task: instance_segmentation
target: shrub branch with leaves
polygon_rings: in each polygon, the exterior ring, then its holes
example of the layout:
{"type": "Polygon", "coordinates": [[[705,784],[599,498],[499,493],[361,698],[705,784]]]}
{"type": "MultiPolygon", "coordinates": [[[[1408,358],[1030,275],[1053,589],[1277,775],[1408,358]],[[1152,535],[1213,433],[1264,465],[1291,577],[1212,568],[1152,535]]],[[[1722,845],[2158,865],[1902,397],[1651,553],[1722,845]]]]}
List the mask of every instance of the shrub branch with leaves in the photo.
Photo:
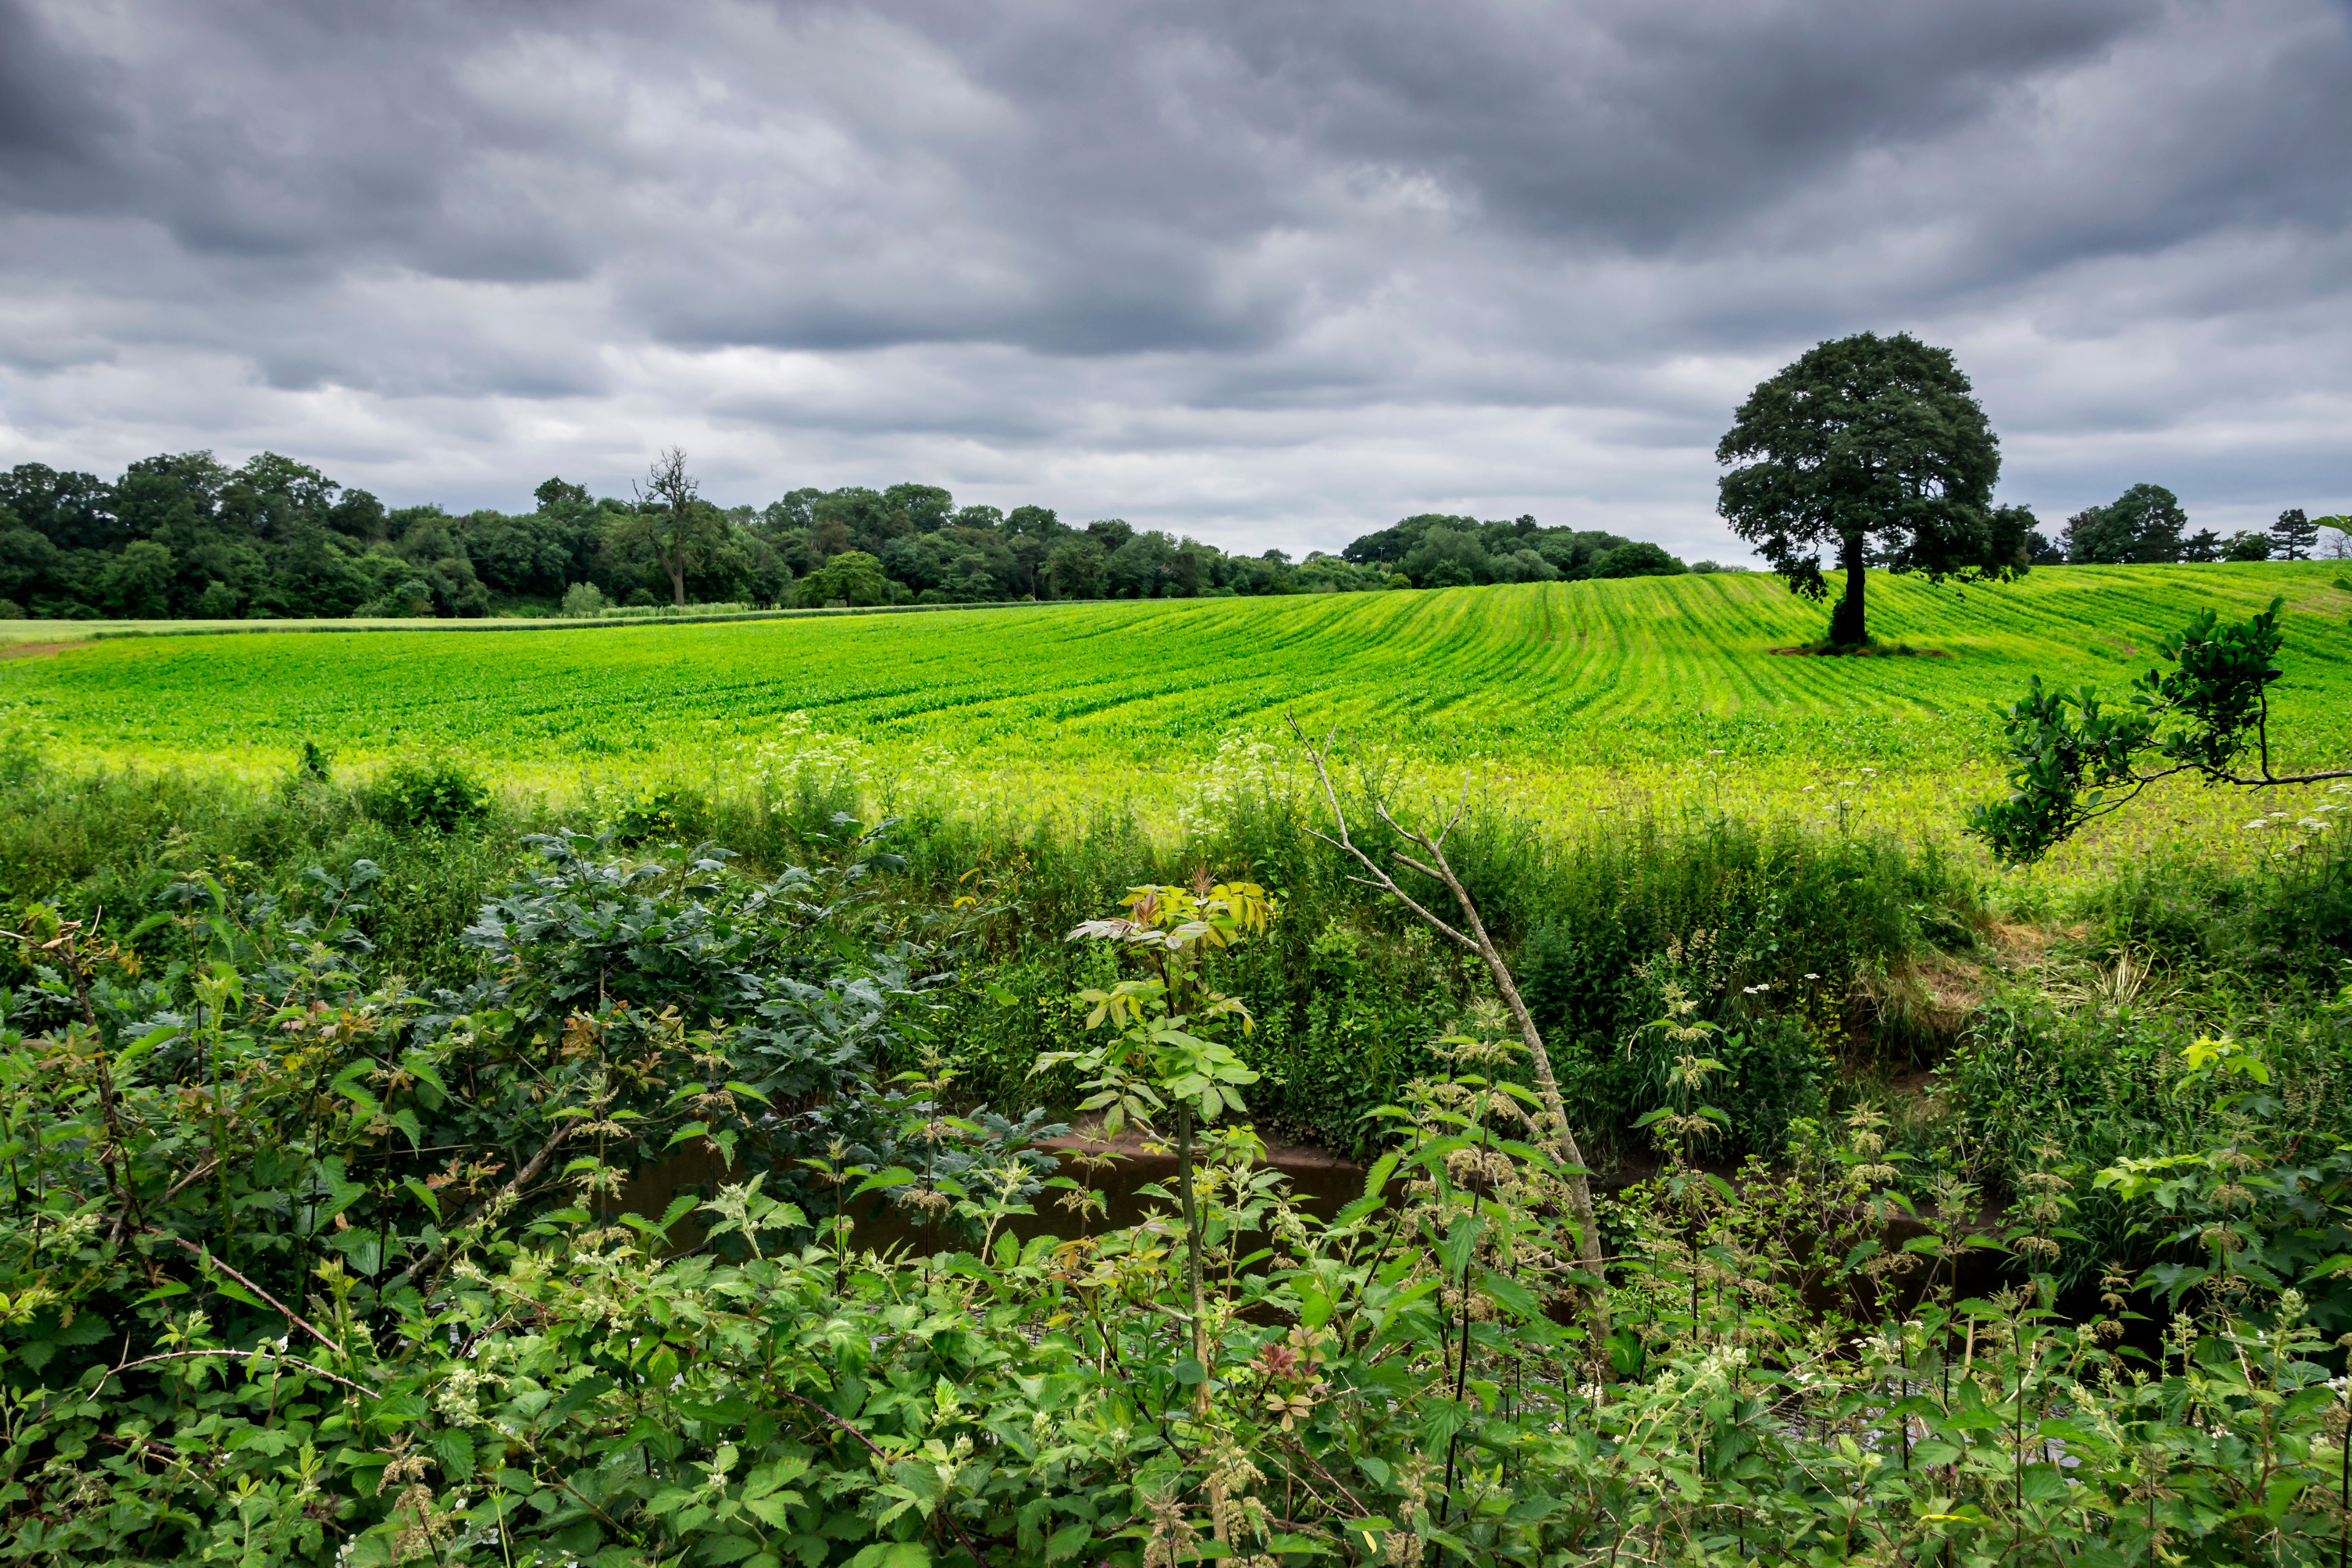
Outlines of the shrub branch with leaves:
{"type": "Polygon", "coordinates": [[[2224,624],[2210,610],[2158,646],[2170,669],[2152,668],[2136,679],[2126,710],[2106,708],[2090,686],[2070,692],[2045,689],[2037,676],[2025,697],[2002,712],[2011,790],[2006,799],[1970,807],[1967,827],[2007,864],[2031,864],[2090,822],[2123,808],[2152,784],[2185,773],[2210,783],[2266,788],[2352,778],[2352,768],[2283,773],[2274,770],[2270,732],[2268,688],[2284,675],[2275,659],[2284,639],[2279,623],[2280,599],[2246,621],[2224,624]]]}

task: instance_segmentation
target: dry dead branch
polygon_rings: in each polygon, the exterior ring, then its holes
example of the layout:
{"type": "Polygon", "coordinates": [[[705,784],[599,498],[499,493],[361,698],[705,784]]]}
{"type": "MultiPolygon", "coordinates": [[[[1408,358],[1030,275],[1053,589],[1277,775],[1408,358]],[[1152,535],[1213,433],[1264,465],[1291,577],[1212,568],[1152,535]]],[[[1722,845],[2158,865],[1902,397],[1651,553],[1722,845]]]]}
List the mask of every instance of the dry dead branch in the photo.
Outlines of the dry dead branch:
{"type": "MultiPolygon", "coordinates": [[[[1337,837],[1310,828],[1317,837],[1347,854],[1370,874],[1349,879],[1388,893],[1438,933],[1480,957],[1517,1025],[1530,1058],[1536,1089],[1546,1110],[1546,1137],[1565,1170],[1572,1213],[1579,1231],[1579,1263],[1597,1282],[1604,1279],[1598,1226],[1591,1202],[1590,1182],[1543,1040],[1509,970],[1467,891],[1451,866],[1443,846],[1466,810],[1466,791],[1441,830],[1433,834],[1399,824],[1381,802],[1373,806],[1381,822],[1421,851],[1420,857],[1395,850],[1397,863],[1442,883],[1455,899],[1461,925],[1450,922],[1413,898],[1366,851],[1355,845],[1327,763],[1337,727],[1318,748],[1291,717],[1289,726],[1314,766],[1337,827],[1337,837]]],[[[1605,1375],[1610,1318],[1605,1283],[1590,1286],[1589,1349],[1605,1375]]]]}

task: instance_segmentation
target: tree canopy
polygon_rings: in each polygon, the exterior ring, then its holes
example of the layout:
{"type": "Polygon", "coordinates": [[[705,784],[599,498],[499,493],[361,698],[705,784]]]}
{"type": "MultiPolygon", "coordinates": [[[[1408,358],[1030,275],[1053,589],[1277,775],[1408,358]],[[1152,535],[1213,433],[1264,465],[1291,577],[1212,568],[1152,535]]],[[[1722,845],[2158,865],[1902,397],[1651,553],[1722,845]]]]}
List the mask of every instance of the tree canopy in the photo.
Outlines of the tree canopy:
{"type": "Polygon", "coordinates": [[[1975,580],[2010,578],[2027,570],[2033,517],[2022,508],[1992,509],[1991,496],[2000,470],[1998,440],[1951,353],[1901,332],[1885,338],[1869,332],[1820,344],[1755,389],[1717,447],[1718,462],[1738,465],[1719,480],[1719,510],[1738,535],[1752,543],[1796,593],[1815,600],[1826,596],[1823,552],[1844,570],[1844,583],[1828,630],[1832,645],[1850,647],[1867,642],[1864,577],[1874,557],[1888,570],[1975,580]]]}
{"type": "Polygon", "coordinates": [[[2282,510],[2269,531],[2275,542],[2278,557],[2288,560],[2307,560],[2318,542],[2319,525],[2311,521],[2301,507],[2282,510]]]}
{"type": "Polygon", "coordinates": [[[2338,519],[2308,517],[2302,507],[2284,510],[2268,529],[2242,529],[2224,537],[2210,527],[2189,531],[2189,519],[2174,493],[2159,484],[2136,483],[2114,501],[2080,510],[2068,520],[2054,547],[2035,535],[2034,563],[2055,561],[2091,565],[2303,560],[2327,549],[2323,535],[2338,519]]]}
{"type": "MultiPolygon", "coordinates": [[[[2069,563],[2081,564],[2154,563],[2189,559],[2192,542],[2186,536],[2188,519],[2174,493],[2160,485],[2137,483],[2115,501],[2084,510],[2070,518],[2063,531],[2069,563]]],[[[2200,551],[2208,546],[2202,536],[2193,546],[2200,551]]]]}
{"type": "Polygon", "coordinates": [[[1541,526],[1533,516],[1486,522],[1467,516],[1420,514],[1354,541],[1340,553],[1344,561],[1401,573],[1419,587],[1680,574],[1686,567],[1660,546],[1601,531],[1541,526]]]}

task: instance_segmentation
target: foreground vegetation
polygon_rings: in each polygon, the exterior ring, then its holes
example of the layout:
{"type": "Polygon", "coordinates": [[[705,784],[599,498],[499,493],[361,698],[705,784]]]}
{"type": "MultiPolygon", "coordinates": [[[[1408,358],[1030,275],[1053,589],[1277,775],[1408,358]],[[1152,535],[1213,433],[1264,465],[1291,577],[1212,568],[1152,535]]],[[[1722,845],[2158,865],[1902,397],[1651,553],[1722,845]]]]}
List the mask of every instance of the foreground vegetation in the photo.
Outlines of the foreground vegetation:
{"type": "Polygon", "coordinates": [[[768,795],[503,802],[457,768],[413,765],[354,778],[315,758],[263,786],[171,773],[88,774],[18,751],[0,778],[0,889],[21,910],[5,999],[5,1552],[26,1562],[930,1563],[1857,1561],[2319,1563],[2339,1550],[2347,1288],[2352,858],[2326,827],[2249,871],[2158,859],[2021,927],[1958,865],[1872,835],[1670,817],[1548,836],[1498,816],[1451,846],[1541,1016],[1586,1154],[1602,1173],[1603,1277],[1578,1268],[1559,1155],[1485,982],[1357,886],[1281,791],[1237,786],[1203,801],[1180,847],[1115,814],[1051,834],[919,816],[882,831],[838,818],[842,781],[816,763],[773,778],[768,795]],[[1138,881],[1186,882],[1193,864],[1248,869],[1272,900],[1272,923],[1175,953],[1226,1114],[1213,1116],[1130,941],[1061,939],[1138,881]],[[1121,1180],[1038,1142],[1114,1068],[1145,1114],[1190,1095],[1201,1126],[1196,1182],[1118,1226],[1087,1194],[1121,1180]],[[1359,1204],[1301,1207],[1237,1125],[1347,1139],[1373,1161],[1359,1204]],[[630,1175],[685,1152],[701,1184],[630,1213],[630,1175]],[[1076,1060],[1122,1030],[1087,1016],[1124,979],[1139,1044],[1118,1062],[1076,1060]]]}

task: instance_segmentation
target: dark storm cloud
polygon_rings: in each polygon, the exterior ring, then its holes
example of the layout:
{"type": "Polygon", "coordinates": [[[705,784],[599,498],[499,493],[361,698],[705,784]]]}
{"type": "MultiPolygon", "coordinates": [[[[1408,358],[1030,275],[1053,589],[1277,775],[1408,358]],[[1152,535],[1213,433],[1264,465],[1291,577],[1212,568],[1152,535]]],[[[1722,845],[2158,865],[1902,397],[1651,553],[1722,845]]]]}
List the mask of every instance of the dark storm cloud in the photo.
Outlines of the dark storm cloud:
{"type": "Polygon", "coordinates": [[[13,5],[0,5],[0,197],[12,205],[50,203],[69,205],[104,178],[98,142],[116,127],[114,118],[95,87],[95,63],[67,58],[34,17],[13,5]]]}
{"type": "Polygon", "coordinates": [[[1636,3],[1505,9],[1475,27],[1442,6],[1339,12],[1328,33],[1307,5],[1235,8],[1243,47],[1265,79],[1285,85],[1320,142],[1376,159],[1437,167],[1478,193],[1488,214],[1529,229],[1653,250],[1730,226],[1866,151],[1946,134],[1999,110],[2021,79],[2091,58],[2152,16],[2146,5],[2079,1],[1921,6],[1850,0],[1813,5],[1705,4],[1673,8],[1636,3]]]}
{"type": "Polygon", "coordinates": [[[516,192],[480,190],[471,174],[482,158],[534,138],[454,87],[447,68],[485,37],[486,13],[418,6],[131,6],[118,14],[31,7],[0,4],[0,58],[18,59],[37,95],[14,117],[32,120],[55,151],[46,176],[12,194],[12,205],[51,212],[132,218],[159,226],[194,259],[253,264],[244,274],[257,289],[281,286],[289,275],[328,276],[341,263],[385,259],[449,277],[529,279],[568,275],[579,267],[547,225],[510,205],[516,192]]]}
{"type": "Polygon", "coordinates": [[[1818,336],[1907,326],[1957,344],[2011,439],[2011,472],[2073,502],[2143,475],[2139,434],[2169,440],[2217,505],[2336,472],[2352,254],[2352,48],[2343,4],[1894,3],[1290,4],[457,5],[0,4],[0,452],[102,467],[162,444],[334,447],[380,487],[454,472],[518,494],[556,461],[614,479],[678,427],[747,484],[1022,474],[1173,521],[1289,517],[1305,533],[1436,503],[1508,510],[1558,493],[1706,534],[1712,437],[1744,386],[1818,336]]]}

